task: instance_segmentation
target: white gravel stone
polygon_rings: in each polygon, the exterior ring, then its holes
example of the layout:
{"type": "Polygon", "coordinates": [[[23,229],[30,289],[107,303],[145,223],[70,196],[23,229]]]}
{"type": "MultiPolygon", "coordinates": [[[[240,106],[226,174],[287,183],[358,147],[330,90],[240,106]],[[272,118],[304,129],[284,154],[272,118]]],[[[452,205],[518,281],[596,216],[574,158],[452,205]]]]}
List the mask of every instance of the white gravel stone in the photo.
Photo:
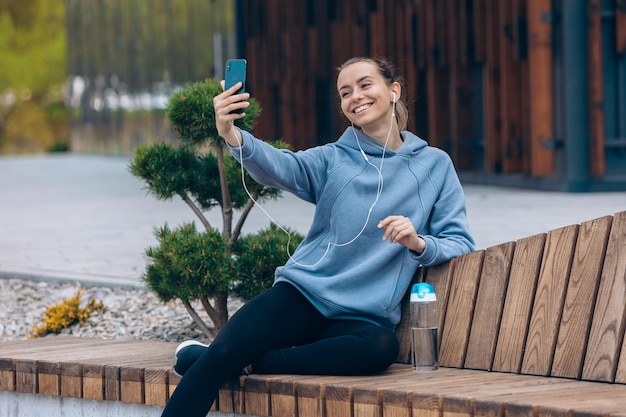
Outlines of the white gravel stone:
{"type": "MultiPolygon", "coordinates": [[[[91,297],[105,305],[105,310],[92,313],[85,324],[76,324],[62,331],[62,334],[87,337],[96,337],[108,339],[134,339],[179,342],[190,339],[200,340],[205,343],[209,341],[187,313],[182,303],[176,300],[164,303],[152,292],[148,289],[107,288],[103,287],[85,288],[79,283],[42,282],[17,279],[0,279],[0,295],[4,301],[0,310],[0,342],[26,339],[36,325],[41,324],[46,308],[74,296],[81,287],[83,292],[81,307],[84,307],[91,297]]],[[[192,304],[207,325],[211,323],[199,302],[192,304]]],[[[230,300],[229,305],[230,315],[242,305],[239,300],[230,300]]]]}

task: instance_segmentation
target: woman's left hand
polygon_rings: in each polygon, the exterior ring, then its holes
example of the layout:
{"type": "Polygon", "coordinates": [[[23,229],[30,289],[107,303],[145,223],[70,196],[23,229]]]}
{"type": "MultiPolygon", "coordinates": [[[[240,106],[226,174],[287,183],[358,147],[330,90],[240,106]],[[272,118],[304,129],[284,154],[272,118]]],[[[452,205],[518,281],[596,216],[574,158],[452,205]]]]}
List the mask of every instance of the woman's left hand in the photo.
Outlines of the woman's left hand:
{"type": "Polygon", "coordinates": [[[383,241],[389,239],[391,243],[398,243],[410,249],[419,254],[421,254],[425,248],[426,242],[417,233],[410,219],[404,216],[394,215],[387,217],[379,222],[378,227],[384,229],[383,241]]]}

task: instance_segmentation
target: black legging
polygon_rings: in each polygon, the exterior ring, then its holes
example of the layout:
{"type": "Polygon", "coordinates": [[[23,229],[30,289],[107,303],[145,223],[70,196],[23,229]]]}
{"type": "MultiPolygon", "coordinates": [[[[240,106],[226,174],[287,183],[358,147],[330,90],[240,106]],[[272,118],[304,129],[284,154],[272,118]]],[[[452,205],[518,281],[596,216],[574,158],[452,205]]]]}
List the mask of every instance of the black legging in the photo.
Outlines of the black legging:
{"type": "Polygon", "coordinates": [[[252,363],[254,373],[332,375],[352,375],[376,373],[385,369],[397,358],[399,343],[393,331],[364,321],[354,320],[330,320],[321,315],[302,294],[290,284],[278,283],[249,302],[236,312],[219,333],[209,347],[185,374],[167,404],[162,416],[205,417],[213,403],[220,388],[229,378],[239,374],[244,367],[252,363]]]}

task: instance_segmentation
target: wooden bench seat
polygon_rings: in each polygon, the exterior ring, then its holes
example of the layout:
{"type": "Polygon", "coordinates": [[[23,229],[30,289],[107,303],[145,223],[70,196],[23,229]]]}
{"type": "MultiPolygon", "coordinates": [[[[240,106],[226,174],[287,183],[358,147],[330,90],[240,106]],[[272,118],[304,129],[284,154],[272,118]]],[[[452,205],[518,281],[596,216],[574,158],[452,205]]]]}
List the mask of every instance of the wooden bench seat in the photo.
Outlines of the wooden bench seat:
{"type": "MultiPolygon", "coordinates": [[[[432,372],[413,372],[409,364],[410,347],[408,323],[404,319],[397,330],[402,349],[397,363],[384,373],[371,376],[337,377],[284,375],[250,375],[235,379],[224,385],[213,410],[258,416],[293,417],[367,416],[378,417],[438,417],[597,416],[626,417],[626,352],[624,334],[626,323],[626,211],[467,254],[437,267],[421,270],[413,280],[434,283],[438,296],[439,316],[440,370],[432,372]]],[[[123,341],[62,337],[48,337],[41,339],[0,343],[0,390],[159,405],[164,405],[179,380],[169,369],[176,344],[160,342],[123,341]]]]}

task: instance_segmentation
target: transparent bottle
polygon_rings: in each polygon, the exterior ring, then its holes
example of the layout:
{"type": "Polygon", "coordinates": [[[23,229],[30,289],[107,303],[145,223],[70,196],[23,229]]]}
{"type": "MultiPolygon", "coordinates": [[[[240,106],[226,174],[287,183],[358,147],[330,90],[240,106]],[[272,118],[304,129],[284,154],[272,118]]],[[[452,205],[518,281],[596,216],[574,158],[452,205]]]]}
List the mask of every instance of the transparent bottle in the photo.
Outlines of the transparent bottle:
{"type": "Polygon", "coordinates": [[[435,370],[439,368],[437,305],[434,287],[428,283],[415,283],[411,289],[410,302],[411,351],[412,355],[412,364],[415,371],[435,370]]]}

